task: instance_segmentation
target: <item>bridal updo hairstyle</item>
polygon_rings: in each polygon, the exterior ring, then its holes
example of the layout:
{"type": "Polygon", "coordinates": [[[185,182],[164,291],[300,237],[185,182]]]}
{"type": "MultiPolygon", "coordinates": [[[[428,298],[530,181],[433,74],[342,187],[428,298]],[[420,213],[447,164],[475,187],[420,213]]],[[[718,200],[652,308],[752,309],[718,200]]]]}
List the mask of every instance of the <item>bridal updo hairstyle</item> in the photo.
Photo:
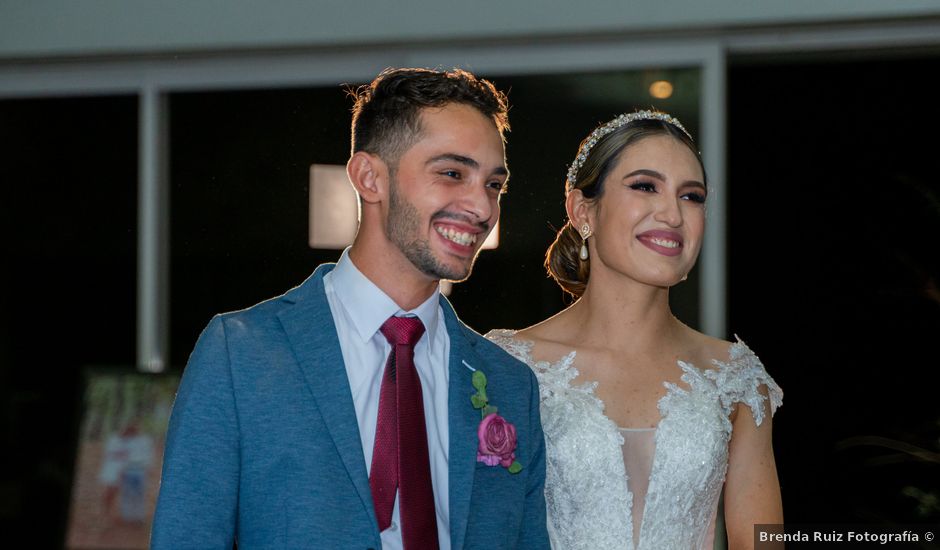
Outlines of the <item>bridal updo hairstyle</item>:
{"type": "MultiPolygon", "coordinates": [[[[567,190],[568,180],[566,180],[566,194],[574,189],[580,190],[586,200],[593,202],[599,200],[604,192],[605,183],[611,169],[615,166],[620,154],[634,144],[648,137],[667,135],[684,144],[695,156],[705,174],[703,161],[694,141],[682,130],[665,121],[653,119],[639,119],[628,123],[599,138],[593,146],[589,146],[587,156],[577,171],[573,187],[567,190]]],[[[555,240],[547,250],[544,264],[549,274],[565,291],[578,298],[584,293],[590,274],[590,260],[581,260],[579,254],[582,243],[580,233],[569,220],[558,232],[555,240]]],[[[592,135],[588,135],[579,145],[578,156],[582,153],[592,135]]]]}

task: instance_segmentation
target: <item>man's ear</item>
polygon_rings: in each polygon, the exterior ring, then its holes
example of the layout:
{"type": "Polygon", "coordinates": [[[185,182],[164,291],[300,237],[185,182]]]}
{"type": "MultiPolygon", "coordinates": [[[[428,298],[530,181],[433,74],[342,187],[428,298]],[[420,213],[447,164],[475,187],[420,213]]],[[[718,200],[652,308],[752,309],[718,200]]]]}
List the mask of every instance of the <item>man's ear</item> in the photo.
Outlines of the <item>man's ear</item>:
{"type": "Polygon", "coordinates": [[[347,163],[347,174],[350,181],[363,202],[369,204],[377,203],[387,198],[388,192],[388,168],[384,161],[376,155],[363,151],[358,151],[353,154],[347,163]]]}
{"type": "Polygon", "coordinates": [[[586,222],[593,230],[594,226],[594,204],[583,196],[582,190],[577,189],[573,189],[567,195],[565,204],[568,217],[573,227],[579,230],[586,222]]]}

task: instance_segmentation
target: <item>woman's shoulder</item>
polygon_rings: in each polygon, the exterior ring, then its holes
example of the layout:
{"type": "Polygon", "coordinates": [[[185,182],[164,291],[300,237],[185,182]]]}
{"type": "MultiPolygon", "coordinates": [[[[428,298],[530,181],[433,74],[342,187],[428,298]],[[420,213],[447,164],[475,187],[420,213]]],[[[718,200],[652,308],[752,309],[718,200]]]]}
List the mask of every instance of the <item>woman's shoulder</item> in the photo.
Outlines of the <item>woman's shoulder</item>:
{"type": "Polygon", "coordinates": [[[750,408],[755,422],[759,427],[769,406],[769,413],[773,417],[778,407],[782,405],[783,391],[769,373],[756,353],[739,337],[735,334],[735,341],[728,344],[727,361],[716,360],[713,364],[726,376],[718,377],[725,400],[730,403],[742,403],[750,408]]]}
{"type": "Polygon", "coordinates": [[[575,351],[575,347],[569,342],[558,341],[551,332],[546,330],[545,322],[522,329],[494,329],[485,334],[486,338],[500,346],[511,354],[529,364],[548,362],[553,363],[575,351]]]}
{"type": "Polygon", "coordinates": [[[675,347],[669,351],[679,358],[681,364],[686,364],[704,372],[715,370],[730,362],[734,352],[733,348],[735,343],[707,335],[683,324],[682,329],[671,344],[675,347]]]}
{"type": "Polygon", "coordinates": [[[737,334],[734,341],[730,341],[708,335],[687,327],[687,331],[683,337],[686,343],[682,347],[686,350],[684,354],[689,362],[704,369],[741,371],[747,365],[763,368],[758,357],[737,334]]]}
{"type": "Polygon", "coordinates": [[[498,345],[515,357],[531,365],[534,361],[532,358],[532,351],[534,347],[542,343],[541,338],[536,334],[532,333],[531,327],[524,329],[508,329],[500,328],[491,330],[484,335],[485,338],[498,345]]]}
{"type": "Polygon", "coordinates": [[[486,333],[485,337],[502,348],[515,358],[527,364],[534,372],[543,392],[570,388],[570,382],[579,375],[577,369],[572,366],[577,352],[556,342],[544,339],[538,330],[533,330],[536,326],[521,330],[501,329],[495,329],[486,333]]]}
{"type": "Polygon", "coordinates": [[[756,424],[760,425],[764,417],[765,403],[769,403],[769,411],[772,416],[782,403],[783,391],[770,375],[759,357],[738,335],[733,342],[695,332],[694,343],[690,348],[694,350],[695,364],[701,366],[705,376],[712,380],[725,408],[730,410],[739,403],[746,405],[752,410],[756,424]]]}
{"type": "Polygon", "coordinates": [[[499,346],[515,358],[528,364],[530,363],[531,342],[524,341],[516,338],[516,334],[520,331],[512,329],[504,329],[500,328],[491,330],[484,335],[485,338],[499,346]]]}
{"type": "Polygon", "coordinates": [[[485,339],[496,342],[501,342],[512,339],[519,331],[515,329],[496,328],[491,330],[484,334],[485,339]]]}

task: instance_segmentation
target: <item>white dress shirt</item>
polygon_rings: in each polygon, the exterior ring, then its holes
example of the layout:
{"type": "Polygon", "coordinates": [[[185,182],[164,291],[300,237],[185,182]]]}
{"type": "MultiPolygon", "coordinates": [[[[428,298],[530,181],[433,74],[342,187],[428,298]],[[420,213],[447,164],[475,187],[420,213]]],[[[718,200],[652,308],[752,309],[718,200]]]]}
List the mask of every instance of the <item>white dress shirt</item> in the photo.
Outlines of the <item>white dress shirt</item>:
{"type": "MultiPolygon", "coordinates": [[[[371,469],[382,376],[391,346],[379,329],[390,316],[416,316],[424,323],[425,331],[415,346],[414,361],[421,383],[440,550],[450,550],[448,452],[448,378],[449,338],[441,310],[438,291],[412,311],[405,311],[357,269],[349,257],[347,247],[333,270],[324,276],[325,292],[336,327],[354,404],[367,471],[371,469]]],[[[397,494],[391,524],[381,535],[383,549],[401,549],[403,545],[397,494]]]]}

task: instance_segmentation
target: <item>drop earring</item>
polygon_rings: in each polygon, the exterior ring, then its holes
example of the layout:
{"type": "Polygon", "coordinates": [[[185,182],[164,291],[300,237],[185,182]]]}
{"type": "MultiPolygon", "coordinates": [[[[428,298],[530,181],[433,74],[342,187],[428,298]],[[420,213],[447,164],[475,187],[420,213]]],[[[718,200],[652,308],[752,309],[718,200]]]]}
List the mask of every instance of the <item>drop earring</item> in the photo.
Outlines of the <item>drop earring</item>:
{"type": "Polygon", "coordinates": [[[588,248],[586,242],[587,238],[589,238],[592,234],[590,226],[586,223],[581,226],[580,233],[582,240],[582,247],[581,245],[579,256],[582,261],[587,261],[589,256],[588,248]]]}

